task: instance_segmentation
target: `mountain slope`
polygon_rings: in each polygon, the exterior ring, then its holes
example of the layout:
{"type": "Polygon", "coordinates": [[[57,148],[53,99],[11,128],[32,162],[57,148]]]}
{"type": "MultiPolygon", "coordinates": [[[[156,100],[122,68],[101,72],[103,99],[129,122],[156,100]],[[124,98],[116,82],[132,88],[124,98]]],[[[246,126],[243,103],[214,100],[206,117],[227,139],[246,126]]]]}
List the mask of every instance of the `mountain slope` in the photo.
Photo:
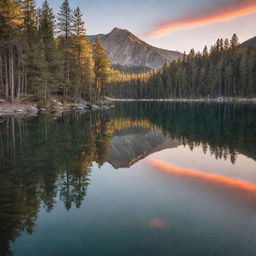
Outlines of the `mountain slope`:
{"type": "Polygon", "coordinates": [[[242,46],[247,47],[255,46],[256,44],[256,36],[242,43],[242,46]]]}
{"type": "Polygon", "coordinates": [[[150,68],[154,68],[158,69],[162,67],[163,63],[166,62],[170,63],[174,60],[177,60],[182,54],[176,51],[171,51],[158,48],[150,45],[143,41],[127,30],[115,28],[107,35],[101,34],[93,36],[88,36],[88,41],[93,42],[98,35],[100,37],[105,48],[107,55],[110,59],[112,65],[132,66],[142,66],[150,68]]]}

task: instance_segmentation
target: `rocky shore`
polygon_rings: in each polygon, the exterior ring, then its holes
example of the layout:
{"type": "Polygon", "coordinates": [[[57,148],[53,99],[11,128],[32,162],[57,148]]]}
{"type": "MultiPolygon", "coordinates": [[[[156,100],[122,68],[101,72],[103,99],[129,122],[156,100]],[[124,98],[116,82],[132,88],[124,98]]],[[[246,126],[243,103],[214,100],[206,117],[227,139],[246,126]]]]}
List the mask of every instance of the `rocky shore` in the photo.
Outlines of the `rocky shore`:
{"type": "Polygon", "coordinates": [[[37,104],[29,103],[20,103],[18,102],[10,103],[3,100],[0,100],[0,116],[17,115],[34,115],[40,113],[57,113],[73,111],[79,111],[81,112],[92,111],[108,109],[114,107],[113,103],[109,100],[101,101],[97,105],[89,102],[84,101],[79,103],[69,103],[63,104],[55,99],[51,99],[49,104],[46,106],[37,104]]]}

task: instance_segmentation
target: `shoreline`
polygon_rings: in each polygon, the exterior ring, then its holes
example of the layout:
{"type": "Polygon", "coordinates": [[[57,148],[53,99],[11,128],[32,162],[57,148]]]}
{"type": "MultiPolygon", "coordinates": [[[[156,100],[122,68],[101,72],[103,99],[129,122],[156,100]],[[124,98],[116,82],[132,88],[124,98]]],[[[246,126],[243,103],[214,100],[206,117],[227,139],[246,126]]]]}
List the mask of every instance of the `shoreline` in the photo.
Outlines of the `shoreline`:
{"type": "Polygon", "coordinates": [[[114,102],[185,102],[183,103],[189,102],[193,102],[212,103],[245,103],[256,104],[256,98],[246,98],[224,97],[220,97],[216,98],[206,98],[198,99],[200,98],[191,99],[187,98],[167,99],[120,99],[110,98],[108,99],[114,102]]]}
{"type": "Polygon", "coordinates": [[[98,105],[86,102],[87,103],[71,103],[64,105],[63,105],[59,102],[53,99],[53,101],[52,99],[53,105],[50,107],[41,107],[34,103],[26,103],[12,102],[14,103],[6,102],[0,102],[0,117],[13,116],[32,116],[40,114],[48,114],[50,113],[55,114],[59,114],[65,112],[88,112],[100,110],[106,110],[111,108],[115,106],[108,101],[102,103],[102,105],[98,105]]]}
{"type": "Polygon", "coordinates": [[[206,98],[198,99],[200,98],[190,99],[186,98],[172,99],[118,99],[106,97],[106,102],[101,105],[101,106],[89,103],[71,104],[67,104],[63,106],[63,105],[55,100],[52,100],[55,105],[49,108],[39,107],[35,104],[31,103],[22,103],[16,102],[12,103],[6,102],[0,102],[0,117],[9,116],[17,116],[32,115],[36,115],[40,113],[44,114],[47,113],[52,113],[73,112],[71,111],[80,112],[87,112],[99,110],[105,110],[114,107],[114,102],[164,102],[197,103],[231,103],[252,104],[256,104],[256,98],[236,98],[230,97],[206,98]]]}

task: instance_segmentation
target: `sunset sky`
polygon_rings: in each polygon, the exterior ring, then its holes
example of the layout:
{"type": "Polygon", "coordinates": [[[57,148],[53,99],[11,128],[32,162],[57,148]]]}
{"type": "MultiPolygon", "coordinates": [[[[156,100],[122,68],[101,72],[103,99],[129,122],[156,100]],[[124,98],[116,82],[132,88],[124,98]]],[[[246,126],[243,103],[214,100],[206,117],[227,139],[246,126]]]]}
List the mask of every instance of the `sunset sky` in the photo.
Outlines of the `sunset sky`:
{"type": "MultiPolygon", "coordinates": [[[[150,44],[167,49],[183,51],[189,51],[192,47],[199,51],[206,45],[214,44],[217,38],[230,38],[233,33],[237,33],[241,41],[246,40],[256,35],[256,0],[178,0],[87,0],[70,0],[71,6],[74,7],[79,6],[84,14],[88,34],[108,33],[115,27],[126,28],[150,44]]],[[[63,0],[49,0],[50,5],[57,12],[63,0]]],[[[39,6],[44,0],[36,0],[39,6]]]]}

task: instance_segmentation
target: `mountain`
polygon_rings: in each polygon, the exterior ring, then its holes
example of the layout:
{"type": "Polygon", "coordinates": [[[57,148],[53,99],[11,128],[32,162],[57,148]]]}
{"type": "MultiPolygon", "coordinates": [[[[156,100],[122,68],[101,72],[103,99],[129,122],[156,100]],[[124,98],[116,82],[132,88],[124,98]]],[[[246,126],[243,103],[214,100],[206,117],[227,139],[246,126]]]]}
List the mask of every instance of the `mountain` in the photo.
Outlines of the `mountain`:
{"type": "Polygon", "coordinates": [[[242,46],[247,47],[255,46],[256,44],[256,36],[242,43],[242,46]]]}
{"type": "Polygon", "coordinates": [[[97,35],[101,39],[107,54],[110,60],[112,65],[119,65],[131,67],[135,66],[152,68],[157,69],[161,68],[164,62],[170,63],[174,60],[176,60],[182,55],[179,52],[162,49],[152,46],[143,41],[133,34],[127,30],[118,28],[114,28],[110,33],[106,34],[101,34],[92,36],[88,36],[88,41],[92,42],[96,39],[97,35]]]}
{"type": "Polygon", "coordinates": [[[177,147],[183,143],[175,139],[170,138],[164,134],[161,130],[149,130],[148,128],[138,127],[134,127],[132,128],[128,128],[120,132],[115,133],[111,143],[108,157],[108,161],[113,167],[117,169],[122,168],[127,168],[140,160],[145,158],[153,153],[161,151],[165,149],[177,147]]]}

